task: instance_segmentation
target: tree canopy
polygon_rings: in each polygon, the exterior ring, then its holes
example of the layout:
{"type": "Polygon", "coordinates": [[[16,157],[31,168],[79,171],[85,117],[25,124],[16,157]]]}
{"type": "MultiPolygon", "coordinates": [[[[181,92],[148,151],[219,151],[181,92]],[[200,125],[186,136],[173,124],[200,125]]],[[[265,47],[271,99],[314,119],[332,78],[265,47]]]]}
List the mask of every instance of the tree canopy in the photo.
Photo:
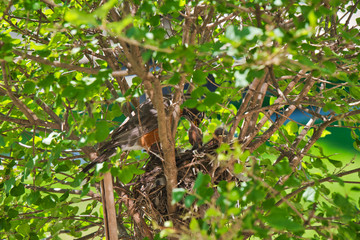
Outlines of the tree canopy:
{"type": "Polygon", "coordinates": [[[110,171],[113,179],[119,238],[158,239],[169,237],[187,239],[247,239],[251,237],[281,239],[303,238],[316,239],[359,239],[359,165],[354,158],[339,160],[327,154],[316,142],[329,133],[329,126],[350,129],[354,149],[360,150],[359,28],[353,22],[359,22],[355,15],[360,7],[359,1],[319,0],[232,1],[136,0],[129,1],[37,0],[2,0],[0,6],[0,60],[2,73],[0,77],[0,203],[0,237],[10,239],[63,239],[65,235],[81,239],[104,236],[102,203],[98,185],[104,173],[110,171]],[[158,114],[161,152],[156,156],[140,150],[127,152],[120,150],[107,162],[98,165],[91,176],[80,171],[97,156],[97,147],[109,138],[109,134],[142,102],[144,97],[151,99],[158,114]],[[227,137],[214,148],[202,148],[192,152],[186,132],[190,124],[179,116],[184,107],[197,109],[206,115],[200,126],[204,134],[204,142],[209,143],[216,128],[222,127],[228,131],[227,137]],[[171,106],[164,105],[161,98],[171,92],[173,99],[171,106]],[[340,190],[347,187],[347,195],[340,190]],[[332,187],[335,182],[339,184],[339,188],[332,187]]]}

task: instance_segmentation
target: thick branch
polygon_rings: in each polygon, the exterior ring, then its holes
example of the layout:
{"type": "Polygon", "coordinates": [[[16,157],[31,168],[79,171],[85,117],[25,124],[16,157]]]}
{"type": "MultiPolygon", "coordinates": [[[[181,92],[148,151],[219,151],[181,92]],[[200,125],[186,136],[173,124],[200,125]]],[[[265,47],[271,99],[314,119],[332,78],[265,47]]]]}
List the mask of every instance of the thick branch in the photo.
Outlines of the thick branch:
{"type": "Polygon", "coordinates": [[[177,187],[177,168],[175,158],[175,144],[172,132],[171,131],[171,127],[173,119],[171,117],[173,113],[166,114],[165,110],[165,106],[163,100],[162,88],[159,80],[153,77],[152,79],[154,95],[152,99],[157,111],[158,115],[158,125],[160,141],[162,148],[164,156],[164,172],[167,182],[166,188],[167,190],[167,197],[169,213],[174,213],[176,209],[176,206],[171,204],[172,200],[172,190],[177,187]]]}

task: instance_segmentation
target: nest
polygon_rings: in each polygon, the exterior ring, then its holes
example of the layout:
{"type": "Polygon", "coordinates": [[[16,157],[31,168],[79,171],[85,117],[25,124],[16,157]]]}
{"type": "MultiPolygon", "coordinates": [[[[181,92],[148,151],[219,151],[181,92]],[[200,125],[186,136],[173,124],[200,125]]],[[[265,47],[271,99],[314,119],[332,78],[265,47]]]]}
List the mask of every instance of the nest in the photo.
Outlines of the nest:
{"type": "MultiPolygon", "coordinates": [[[[132,190],[136,205],[137,210],[143,217],[155,222],[160,225],[170,219],[177,225],[184,225],[188,226],[188,221],[183,217],[190,211],[184,207],[178,205],[177,210],[170,218],[167,207],[167,201],[166,182],[163,170],[163,162],[155,155],[151,155],[145,168],[145,173],[138,178],[132,190]]],[[[216,149],[218,146],[217,142],[214,144],[208,144],[196,151],[188,150],[184,152],[176,154],[176,160],[178,171],[178,188],[183,188],[192,193],[192,191],[194,184],[199,172],[212,176],[212,180],[216,183],[222,180],[230,180],[234,178],[227,169],[219,167],[216,160],[216,149]]],[[[201,216],[205,209],[197,209],[197,213],[201,216]]]]}

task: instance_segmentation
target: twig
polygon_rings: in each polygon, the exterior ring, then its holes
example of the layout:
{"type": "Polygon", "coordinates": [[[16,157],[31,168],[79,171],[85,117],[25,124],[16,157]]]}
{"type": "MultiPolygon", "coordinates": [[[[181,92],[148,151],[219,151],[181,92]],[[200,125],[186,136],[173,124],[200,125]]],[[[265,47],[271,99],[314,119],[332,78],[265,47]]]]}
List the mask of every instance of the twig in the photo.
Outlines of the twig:
{"type": "MultiPolygon", "coordinates": [[[[279,206],[285,199],[289,199],[307,188],[315,185],[316,184],[331,181],[333,180],[333,176],[331,176],[322,179],[306,183],[305,185],[301,187],[296,190],[285,196],[274,205],[279,206]]],[[[359,172],[360,172],[360,168],[356,168],[356,169],[351,170],[334,175],[334,176],[339,177],[340,177],[354,173],[359,172]]]]}

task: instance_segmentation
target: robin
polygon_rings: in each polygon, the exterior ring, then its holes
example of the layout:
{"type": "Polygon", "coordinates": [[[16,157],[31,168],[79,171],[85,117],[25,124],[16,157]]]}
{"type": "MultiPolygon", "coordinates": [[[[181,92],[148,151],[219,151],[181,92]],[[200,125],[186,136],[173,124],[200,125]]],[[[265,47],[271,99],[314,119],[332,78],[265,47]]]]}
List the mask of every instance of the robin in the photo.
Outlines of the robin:
{"type": "Polygon", "coordinates": [[[223,142],[227,141],[228,134],[229,134],[227,130],[226,129],[222,127],[218,127],[214,132],[213,134],[213,138],[208,142],[205,145],[205,147],[219,147],[223,142]]]}
{"type": "Polygon", "coordinates": [[[219,145],[223,142],[227,140],[227,137],[229,133],[227,130],[222,127],[218,127],[214,132],[213,134],[213,138],[217,141],[219,145]]]}
{"type": "Polygon", "coordinates": [[[198,148],[202,147],[203,141],[203,134],[200,128],[195,125],[196,124],[191,121],[190,122],[191,125],[189,130],[188,131],[188,135],[190,144],[193,146],[192,150],[198,149],[198,148]]]}
{"type": "MultiPolygon", "coordinates": [[[[87,165],[81,172],[87,172],[98,163],[102,163],[103,162],[116,153],[117,146],[124,151],[129,150],[151,149],[150,148],[160,142],[158,127],[157,112],[150,99],[148,99],[143,103],[127,117],[121,125],[110,134],[111,140],[103,144],[98,150],[99,156],[92,162],[87,165]]],[[[196,109],[192,109],[184,108],[180,114],[190,121],[195,127],[200,123],[203,118],[203,114],[196,109]]],[[[164,101],[165,107],[169,107],[171,103],[170,97],[165,96],[164,101]]]]}

